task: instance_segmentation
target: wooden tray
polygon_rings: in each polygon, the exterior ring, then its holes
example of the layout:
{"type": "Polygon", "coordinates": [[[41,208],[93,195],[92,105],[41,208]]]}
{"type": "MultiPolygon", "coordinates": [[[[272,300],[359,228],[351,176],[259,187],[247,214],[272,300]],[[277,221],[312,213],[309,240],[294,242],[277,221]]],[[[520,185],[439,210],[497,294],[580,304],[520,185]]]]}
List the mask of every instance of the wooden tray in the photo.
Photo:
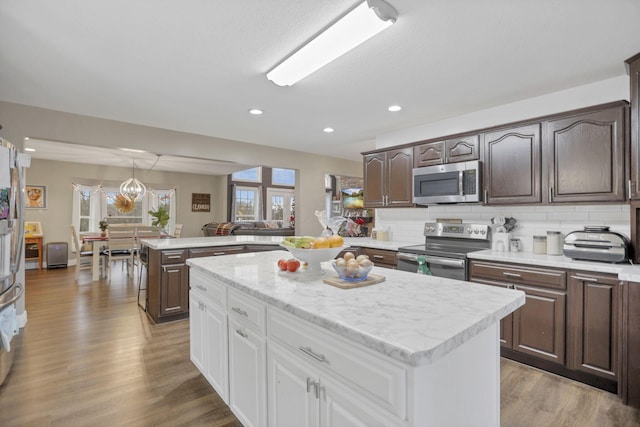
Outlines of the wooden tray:
{"type": "Polygon", "coordinates": [[[343,289],[348,289],[367,286],[379,283],[384,281],[386,277],[382,276],[373,274],[369,274],[367,279],[358,282],[354,282],[343,280],[338,277],[332,277],[323,279],[324,283],[343,289]]]}

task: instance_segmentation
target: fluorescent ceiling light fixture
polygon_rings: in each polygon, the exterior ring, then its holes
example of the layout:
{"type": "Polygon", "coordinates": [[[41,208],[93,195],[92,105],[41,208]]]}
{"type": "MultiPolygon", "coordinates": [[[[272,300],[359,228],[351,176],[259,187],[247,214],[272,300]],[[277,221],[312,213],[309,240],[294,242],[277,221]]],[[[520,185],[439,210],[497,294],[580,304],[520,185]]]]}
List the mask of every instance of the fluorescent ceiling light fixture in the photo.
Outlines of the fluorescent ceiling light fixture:
{"type": "Polygon", "coordinates": [[[334,132],[334,129],[330,127],[327,127],[322,130],[326,133],[330,133],[334,132]]]}
{"type": "Polygon", "coordinates": [[[393,105],[388,107],[388,111],[392,112],[396,112],[402,110],[402,107],[398,105],[393,105]]]}
{"type": "Polygon", "coordinates": [[[33,152],[37,151],[33,148],[29,148],[25,147],[24,151],[33,152]]]}
{"type": "Polygon", "coordinates": [[[248,112],[253,115],[262,115],[263,113],[263,111],[259,109],[254,109],[256,108],[248,110],[250,111],[248,112]]]}
{"type": "Polygon", "coordinates": [[[145,152],[147,151],[138,149],[124,148],[120,148],[118,149],[126,152],[139,153],[147,153],[145,152]]]}
{"type": "Polygon", "coordinates": [[[267,78],[280,86],[290,86],[359,45],[393,24],[397,18],[397,13],[394,8],[382,0],[365,0],[325,30],[278,65],[267,74],[267,78]]]}

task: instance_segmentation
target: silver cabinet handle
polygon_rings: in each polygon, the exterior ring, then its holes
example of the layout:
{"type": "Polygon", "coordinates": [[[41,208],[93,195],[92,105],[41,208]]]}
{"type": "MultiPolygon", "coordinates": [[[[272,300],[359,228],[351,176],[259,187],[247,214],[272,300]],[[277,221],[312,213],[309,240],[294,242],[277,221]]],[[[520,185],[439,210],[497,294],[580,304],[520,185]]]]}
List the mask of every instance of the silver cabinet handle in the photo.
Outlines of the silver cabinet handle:
{"type": "Polygon", "coordinates": [[[507,272],[503,272],[503,275],[511,277],[521,278],[522,277],[521,274],[507,272]]]}
{"type": "Polygon", "coordinates": [[[319,394],[322,394],[324,400],[326,401],[326,390],[325,386],[320,386],[319,388],[319,392],[316,397],[319,398],[319,394]]]}
{"type": "Polygon", "coordinates": [[[465,260],[452,259],[436,257],[432,256],[425,256],[426,262],[433,264],[461,268],[465,266],[465,260]]]}
{"type": "Polygon", "coordinates": [[[227,253],[225,252],[215,252],[214,251],[213,256],[219,256],[224,255],[227,253]]]}
{"type": "Polygon", "coordinates": [[[301,346],[300,345],[299,350],[313,358],[323,363],[327,360],[323,354],[316,353],[310,348],[312,347],[305,347],[301,346]]]}
{"type": "Polygon", "coordinates": [[[248,339],[248,335],[245,332],[240,329],[236,329],[236,333],[242,337],[246,339],[247,337],[248,339]]]}
{"type": "Polygon", "coordinates": [[[380,255],[373,255],[373,258],[378,259],[384,259],[384,256],[380,255]]]}
{"type": "Polygon", "coordinates": [[[312,379],[308,377],[307,378],[306,383],[307,389],[306,387],[307,393],[309,392],[311,387],[314,387],[316,398],[318,398],[318,393],[319,395],[318,388],[318,382],[317,382],[312,379]]]}
{"type": "Polygon", "coordinates": [[[464,195],[463,192],[464,189],[463,184],[464,171],[460,170],[459,173],[458,183],[458,187],[459,195],[464,195]]]}
{"type": "Polygon", "coordinates": [[[575,276],[571,276],[571,278],[579,280],[594,282],[598,282],[598,279],[594,277],[589,277],[575,276]]]}
{"type": "Polygon", "coordinates": [[[488,191],[486,188],[484,191],[484,202],[487,203],[488,201],[488,191]]]}
{"type": "Polygon", "coordinates": [[[248,317],[248,313],[240,308],[238,307],[232,307],[232,310],[242,316],[247,317],[248,317]]]}
{"type": "Polygon", "coordinates": [[[549,200],[547,201],[552,202],[553,198],[553,187],[550,186],[549,189],[549,200]]]}
{"type": "Polygon", "coordinates": [[[401,260],[406,261],[413,262],[417,263],[417,256],[415,255],[404,253],[398,253],[397,256],[397,260],[401,260]]]}
{"type": "Polygon", "coordinates": [[[628,198],[631,199],[632,193],[632,182],[629,178],[628,183],[628,198]]]}
{"type": "Polygon", "coordinates": [[[183,256],[181,255],[170,255],[165,257],[168,259],[179,259],[183,256]]]}
{"type": "Polygon", "coordinates": [[[198,284],[197,286],[196,284],[196,288],[197,288],[205,292],[206,292],[207,288],[203,286],[198,284]]]}

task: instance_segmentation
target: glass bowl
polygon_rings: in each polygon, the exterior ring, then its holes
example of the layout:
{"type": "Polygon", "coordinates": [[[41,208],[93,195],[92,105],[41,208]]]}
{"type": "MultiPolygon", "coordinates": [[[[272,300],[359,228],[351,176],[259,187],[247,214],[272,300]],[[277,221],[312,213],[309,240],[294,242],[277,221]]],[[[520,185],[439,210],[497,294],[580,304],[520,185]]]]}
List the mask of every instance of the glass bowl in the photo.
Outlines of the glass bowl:
{"type": "Polygon", "coordinates": [[[357,268],[351,268],[348,266],[340,266],[336,265],[336,261],[332,261],[332,266],[337,273],[341,280],[353,282],[363,281],[367,279],[369,273],[374,265],[371,261],[368,266],[364,266],[358,265],[357,268]]]}
{"type": "Polygon", "coordinates": [[[286,246],[281,244],[281,246],[286,249],[296,258],[307,263],[307,273],[312,274],[322,275],[321,262],[329,261],[335,258],[340,252],[349,247],[348,245],[337,247],[322,249],[305,249],[286,246]]]}

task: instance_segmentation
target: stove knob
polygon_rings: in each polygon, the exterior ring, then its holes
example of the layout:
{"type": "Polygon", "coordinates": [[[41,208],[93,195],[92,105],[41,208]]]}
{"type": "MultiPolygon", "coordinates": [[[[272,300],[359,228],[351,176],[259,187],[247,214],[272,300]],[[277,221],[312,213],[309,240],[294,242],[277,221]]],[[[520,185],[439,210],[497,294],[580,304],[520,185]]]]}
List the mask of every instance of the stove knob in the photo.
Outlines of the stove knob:
{"type": "Polygon", "coordinates": [[[473,229],[468,228],[470,229],[467,229],[468,234],[470,234],[471,235],[473,231],[471,230],[473,229]]]}
{"type": "Polygon", "coordinates": [[[479,233],[479,231],[476,227],[476,229],[474,229],[474,233],[477,234],[479,233]]]}
{"type": "Polygon", "coordinates": [[[436,231],[436,228],[434,226],[430,226],[430,231],[432,232],[436,231]]]}
{"type": "Polygon", "coordinates": [[[486,230],[484,229],[483,229],[479,232],[483,235],[487,234],[486,233],[486,230]]]}

